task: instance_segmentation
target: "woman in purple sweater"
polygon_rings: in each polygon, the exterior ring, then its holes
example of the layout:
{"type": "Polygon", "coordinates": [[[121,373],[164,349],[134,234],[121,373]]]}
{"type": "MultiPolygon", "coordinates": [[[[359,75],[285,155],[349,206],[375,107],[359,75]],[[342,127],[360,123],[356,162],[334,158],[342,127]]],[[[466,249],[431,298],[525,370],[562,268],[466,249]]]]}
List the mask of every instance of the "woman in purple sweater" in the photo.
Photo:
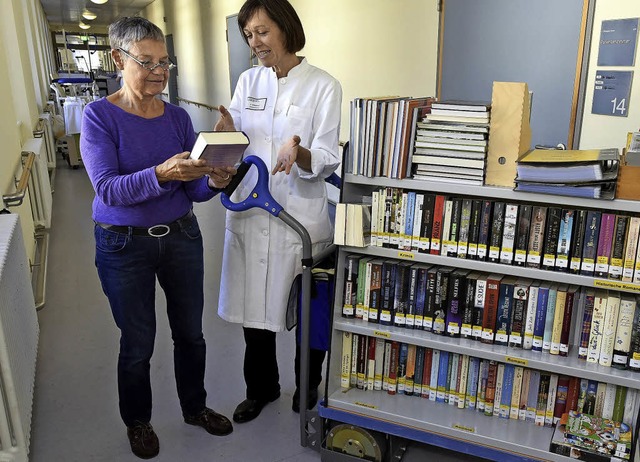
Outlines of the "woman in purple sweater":
{"type": "Polygon", "coordinates": [[[119,19],[109,27],[112,60],[122,73],[123,87],[114,94],[90,104],[84,110],[81,134],[81,148],[83,161],[96,193],[93,205],[93,218],[95,222],[96,256],[95,261],[102,287],[109,301],[114,319],[121,332],[118,365],[119,406],[133,453],[142,458],[152,458],[160,452],[158,439],[150,423],[152,409],[150,365],[156,331],[155,296],[156,278],[164,291],[174,347],[175,374],[180,405],[186,423],[201,426],[213,435],[226,435],[232,431],[232,425],[227,418],[206,407],[204,380],[206,347],[202,331],[203,297],[203,244],[198,222],[192,211],[192,203],[209,200],[228,184],[235,171],[233,167],[209,168],[203,160],[187,159],[195,141],[194,129],[186,111],[156,98],[166,86],[170,70],[175,67],[168,58],[164,35],[158,27],[143,18],[132,17],[119,19]]]}

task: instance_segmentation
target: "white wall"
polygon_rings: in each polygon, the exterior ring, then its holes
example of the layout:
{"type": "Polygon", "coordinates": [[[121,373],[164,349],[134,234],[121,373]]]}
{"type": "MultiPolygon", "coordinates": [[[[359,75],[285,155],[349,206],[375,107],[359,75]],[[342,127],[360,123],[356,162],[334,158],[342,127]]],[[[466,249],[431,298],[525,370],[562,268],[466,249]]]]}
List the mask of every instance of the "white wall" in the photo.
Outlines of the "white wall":
{"type": "Polygon", "coordinates": [[[636,18],[640,17],[640,0],[602,0],[596,2],[591,50],[590,51],[582,129],[580,139],[580,149],[615,147],[622,149],[625,145],[627,132],[638,131],[640,127],[640,85],[638,81],[640,77],[640,45],[636,50],[635,67],[606,67],[597,65],[599,42],[602,20],[636,18]],[[631,95],[627,117],[621,117],[591,114],[596,71],[599,69],[612,70],[633,70],[636,82],[631,85],[631,95]]]}

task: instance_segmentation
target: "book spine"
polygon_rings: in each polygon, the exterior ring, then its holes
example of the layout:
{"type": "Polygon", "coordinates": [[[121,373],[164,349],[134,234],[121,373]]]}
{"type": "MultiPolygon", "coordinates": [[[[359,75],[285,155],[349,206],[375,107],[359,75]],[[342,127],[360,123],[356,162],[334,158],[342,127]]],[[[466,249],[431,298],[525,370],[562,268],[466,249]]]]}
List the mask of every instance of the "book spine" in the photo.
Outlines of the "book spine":
{"type": "Polygon", "coordinates": [[[352,363],[351,355],[352,353],[352,333],[344,331],[343,334],[342,352],[341,379],[341,388],[345,389],[349,389],[350,387],[351,367],[352,363]]]}
{"type": "Polygon", "coordinates": [[[580,413],[584,412],[585,405],[587,398],[587,393],[589,385],[589,380],[583,378],[579,380],[579,387],[577,403],[575,410],[580,413]]]}
{"type": "Polygon", "coordinates": [[[483,261],[487,260],[490,235],[492,225],[493,203],[490,201],[482,201],[482,208],[480,225],[478,239],[476,259],[483,261]]]}
{"type": "Polygon", "coordinates": [[[527,399],[527,404],[526,415],[525,420],[534,424],[536,420],[538,397],[539,397],[540,381],[541,376],[540,371],[536,370],[531,370],[530,374],[529,393],[527,399]]]}
{"type": "Polygon", "coordinates": [[[379,315],[379,323],[383,325],[392,325],[393,321],[393,304],[395,293],[395,283],[397,266],[397,262],[390,260],[385,260],[382,265],[382,270],[381,303],[379,315]]]}
{"type": "Polygon", "coordinates": [[[519,206],[516,204],[505,204],[504,225],[502,235],[501,247],[499,257],[499,262],[503,264],[512,264],[514,256],[515,241],[518,222],[518,212],[519,206]]]}
{"type": "Polygon", "coordinates": [[[456,353],[450,353],[449,364],[448,362],[447,381],[445,391],[445,403],[452,406],[456,404],[457,392],[457,386],[460,355],[456,353]]]}
{"type": "Polygon", "coordinates": [[[500,363],[498,367],[498,377],[496,383],[496,391],[493,415],[496,417],[509,418],[510,403],[513,385],[513,372],[514,366],[510,364],[504,364],[500,363]]]}
{"type": "Polygon", "coordinates": [[[450,353],[446,351],[440,351],[440,361],[438,369],[437,384],[436,402],[444,403],[445,401],[446,391],[448,376],[450,372],[449,365],[449,359],[450,353]]]}
{"type": "Polygon", "coordinates": [[[559,356],[568,356],[569,348],[569,340],[572,326],[571,321],[573,316],[574,306],[576,306],[578,301],[577,287],[570,287],[567,292],[561,331],[559,356]]]}
{"type": "Polygon", "coordinates": [[[391,366],[392,340],[385,340],[384,355],[383,369],[382,386],[382,390],[388,392],[389,386],[389,382],[391,366]]]}
{"type": "Polygon", "coordinates": [[[611,366],[613,357],[616,329],[618,322],[620,303],[620,297],[615,292],[610,292],[608,297],[605,315],[603,325],[603,330],[600,355],[598,361],[601,366],[611,366]]]}
{"type": "Polygon", "coordinates": [[[502,241],[502,235],[504,227],[505,217],[505,212],[506,204],[503,202],[495,202],[493,206],[493,219],[491,227],[491,233],[489,243],[488,261],[498,263],[500,259],[500,248],[502,241]]]}
{"type": "Polygon", "coordinates": [[[376,338],[375,343],[375,360],[374,379],[373,390],[383,390],[383,381],[384,365],[386,348],[386,344],[385,340],[380,338],[376,338]]]}
{"type": "Polygon", "coordinates": [[[390,239],[390,247],[394,249],[401,249],[404,237],[404,214],[406,210],[406,192],[404,192],[402,188],[394,188],[394,195],[391,221],[392,227],[391,229],[392,233],[390,239]]]}
{"type": "Polygon", "coordinates": [[[615,388],[615,393],[614,404],[611,419],[616,422],[623,422],[624,415],[625,405],[627,394],[627,387],[616,385],[615,388]]]}
{"type": "Polygon", "coordinates": [[[531,379],[531,369],[527,368],[522,368],[522,374],[520,396],[518,407],[518,420],[526,421],[527,405],[529,394],[531,379]]]}
{"type": "Polygon", "coordinates": [[[542,268],[548,270],[555,270],[555,261],[561,223],[562,219],[562,209],[554,207],[549,207],[547,216],[546,225],[545,238],[543,248],[542,268]]]}
{"type": "Polygon", "coordinates": [[[489,364],[489,360],[483,359],[480,363],[479,371],[478,386],[476,405],[478,411],[484,414],[485,408],[486,392],[488,377],[489,364]]]}
{"type": "Polygon", "coordinates": [[[397,392],[398,380],[398,373],[400,350],[400,343],[396,341],[391,341],[391,346],[389,367],[388,384],[387,393],[394,396],[397,392]]]}
{"type": "Polygon", "coordinates": [[[429,253],[431,248],[431,241],[433,225],[435,199],[435,195],[431,194],[425,194],[424,199],[422,217],[422,222],[420,232],[420,244],[419,251],[425,253],[429,253]]]}
{"type": "Polygon", "coordinates": [[[509,318],[510,320],[513,301],[514,285],[514,281],[506,279],[503,279],[500,284],[495,329],[494,344],[506,346],[508,343],[508,334],[509,318]]]}
{"type": "Polygon", "coordinates": [[[594,411],[594,415],[597,417],[601,417],[602,415],[606,393],[607,384],[603,382],[598,382],[597,384],[595,400],[594,411]]]}
{"type": "Polygon", "coordinates": [[[570,258],[569,271],[574,274],[578,274],[580,273],[584,243],[587,219],[587,211],[583,209],[577,211],[575,217],[574,235],[572,240],[570,254],[570,258]]]}
{"type": "Polygon", "coordinates": [[[471,259],[477,259],[478,243],[482,213],[482,207],[483,201],[479,200],[472,200],[471,214],[470,221],[468,244],[467,253],[467,257],[471,259]]]}
{"type": "Polygon", "coordinates": [[[631,217],[629,223],[624,255],[623,269],[622,282],[632,282],[634,274],[634,263],[636,259],[636,255],[638,250],[638,244],[640,233],[640,217],[631,217]]]}
{"type": "Polygon", "coordinates": [[[411,236],[411,252],[420,252],[421,248],[421,244],[420,240],[421,236],[421,230],[423,218],[424,198],[424,194],[420,193],[415,193],[415,201],[413,221],[413,226],[411,236]]]}
{"type": "Polygon", "coordinates": [[[498,371],[498,363],[495,361],[489,361],[487,369],[486,389],[484,395],[484,414],[488,416],[492,416],[493,414],[495,400],[496,390],[496,383],[498,371]]]}
{"type": "Polygon", "coordinates": [[[358,334],[352,334],[352,345],[351,362],[352,360],[350,371],[350,387],[355,388],[357,385],[358,359],[359,338],[361,336],[358,334]]]}
{"type": "Polygon", "coordinates": [[[482,334],[481,341],[484,343],[493,343],[495,334],[497,313],[499,298],[500,280],[493,278],[491,279],[487,279],[487,284],[484,309],[483,313],[482,334]]]}
{"type": "Polygon", "coordinates": [[[374,244],[378,247],[384,247],[385,237],[385,228],[387,205],[387,188],[381,187],[378,192],[378,202],[377,225],[377,239],[374,244]]]}
{"type": "Polygon", "coordinates": [[[630,347],[629,356],[628,368],[633,371],[640,371],[640,309],[638,309],[638,300],[636,297],[636,309],[634,314],[634,318],[632,326],[631,339],[631,343],[630,347]]]}
{"type": "Polygon", "coordinates": [[[428,279],[428,267],[420,266],[417,270],[418,273],[417,280],[415,298],[415,312],[414,323],[416,329],[423,329],[424,313],[425,313],[428,279]]]}
{"type": "Polygon", "coordinates": [[[592,291],[588,291],[585,296],[584,309],[582,319],[582,325],[580,333],[580,341],[578,351],[578,358],[581,359],[586,360],[589,346],[589,342],[594,304],[595,295],[592,291]]]}
{"type": "Polygon", "coordinates": [[[398,327],[406,327],[406,322],[407,304],[409,296],[410,272],[409,264],[406,262],[398,262],[396,268],[395,285],[393,293],[393,306],[392,310],[393,320],[393,324],[398,327]]]}
{"type": "Polygon", "coordinates": [[[597,292],[594,301],[594,306],[592,314],[591,326],[587,354],[587,362],[596,363],[599,361],[603,334],[604,330],[605,315],[607,306],[607,296],[605,292],[597,292]]]}
{"type": "Polygon", "coordinates": [[[457,257],[465,259],[467,258],[469,242],[471,221],[472,205],[472,199],[462,199],[462,205],[458,238],[457,257]]]}
{"type": "Polygon", "coordinates": [[[446,329],[446,316],[447,304],[449,281],[449,277],[451,272],[451,268],[445,268],[439,267],[436,273],[436,282],[434,304],[434,312],[432,332],[436,334],[444,334],[446,329]]]}
{"type": "Polygon", "coordinates": [[[352,255],[348,255],[345,261],[345,276],[344,296],[342,312],[343,317],[351,318],[356,316],[355,310],[357,287],[358,263],[359,257],[360,256],[352,255]]]}
{"type": "Polygon", "coordinates": [[[469,368],[467,386],[465,401],[465,408],[472,410],[476,410],[476,401],[478,390],[478,383],[480,371],[480,359],[476,357],[469,357],[469,368]]]}
{"type": "Polygon", "coordinates": [[[575,210],[565,209],[562,212],[559,233],[556,254],[555,266],[558,271],[567,272],[569,269],[569,261],[571,244],[573,233],[573,227],[575,212],[575,210]]]}
{"type": "Polygon", "coordinates": [[[562,286],[558,288],[556,295],[556,302],[552,327],[550,350],[550,354],[555,355],[559,355],[560,351],[560,342],[566,302],[567,296],[567,286],[562,286]]]}
{"type": "Polygon", "coordinates": [[[482,330],[487,283],[486,276],[480,276],[477,281],[475,287],[473,311],[472,324],[472,338],[475,340],[481,340],[482,336],[482,330]]]}
{"type": "Polygon", "coordinates": [[[409,270],[409,281],[407,291],[407,311],[405,315],[405,327],[411,329],[415,328],[415,321],[416,303],[419,268],[414,266],[410,266],[408,270],[409,270]]]}
{"type": "Polygon", "coordinates": [[[442,231],[443,225],[445,204],[446,198],[442,195],[437,195],[435,196],[432,220],[432,233],[431,238],[430,253],[438,255],[441,251],[442,231]]]}
{"type": "Polygon", "coordinates": [[[417,349],[416,345],[408,344],[407,347],[406,363],[404,377],[404,384],[403,391],[405,395],[412,395],[414,387],[415,379],[416,361],[417,349]]]}
{"type": "Polygon", "coordinates": [[[463,273],[453,272],[450,278],[449,285],[449,292],[446,319],[446,333],[452,337],[459,337],[462,323],[462,313],[465,297],[464,289],[466,280],[463,273]]]}
{"type": "Polygon", "coordinates": [[[475,294],[475,289],[478,278],[477,275],[468,275],[465,280],[464,295],[465,295],[461,320],[461,324],[460,333],[462,338],[472,338],[473,321],[475,294]]]}
{"type": "Polygon", "coordinates": [[[549,296],[547,302],[547,309],[545,321],[545,325],[543,339],[542,352],[549,352],[551,348],[551,339],[553,331],[553,327],[555,319],[556,301],[558,290],[558,286],[552,286],[549,291],[549,296]]]}
{"type": "Polygon", "coordinates": [[[366,377],[366,369],[368,354],[368,337],[364,335],[359,335],[358,338],[357,361],[357,376],[356,387],[363,390],[365,389],[366,377]]]}
{"type": "Polygon", "coordinates": [[[526,266],[527,253],[529,241],[529,234],[532,223],[531,219],[533,206],[528,204],[524,204],[520,206],[516,236],[515,240],[514,259],[514,264],[518,266],[526,266]]]}
{"type": "MultiPolygon", "coordinates": [[[[386,248],[391,247],[392,223],[394,223],[395,217],[393,214],[395,209],[394,198],[394,192],[395,188],[389,187],[385,187],[385,194],[383,222],[382,246],[386,248]]],[[[379,230],[380,233],[380,227],[379,230]]]]}
{"type": "Polygon", "coordinates": [[[371,261],[371,269],[369,305],[368,322],[378,323],[381,305],[382,289],[382,261],[371,261]]]}
{"type": "Polygon", "coordinates": [[[527,300],[529,293],[529,288],[528,283],[519,282],[514,286],[513,301],[513,306],[508,330],[509,336],[509,347],[522,348],[523,346],[523,338],[525,323],[525,319],[527,308],[527,300]]]}
{"type": "Polygon", "coordinates": [[[623,266],[624,260],[625,240],[627,236],[627,232],[629,221],[629,216],[617,215],[615,221],[615,226],[613,236],[609,269],[609,279],[618,280],[622,280],[623,266]]]}
{"type": "Polygon", "coordinates": [[[368,312],[364,308],[365,289],[365,285],[367,273],[366,274],[367,263],[369,260],[369,258],[359,258],[358,265],[356,288],[355,308],[356,318],[366,320],[368,320],[368,312]]]}
{"type": "Polygon", "coordinates": [[[407,193],[407,203],[406,207],[404,224],[405,226],[403,247],[402,248],[409,251],[412,249],[412,240],[413,236],[414,220],[416,200],[416,193],[411,191],[407,193]]]}
{"type": "Polygon", "coordinates": [[[605,387],[605,390],[601,417],[604,419],[611,420],[613,416],[614,409],[616,396],[616,385],[608,383],[605,387]]]}
{"type": "Polygon", "coordinates": [[[435,314],[435,298],[438,268],[434,267],[429,269],[427,275],[427,289],[425,299],[425,309],[423,323],[423,330],[428,331],[432,331],[433,327],[433,322],[435,314]]]}
{"type": "Polygon", "coordinates": [[[583,406],[582,413],[594,415],[596,411],[596,400],[598,385],[598,381],[588,380],[583,406]]]}
{"type": "Polygon", "coordinates": [[[368,390],[373,390],[374,388],[375,377],[376,359],[376,351],[377,343],[375,337],[369,337],[367,347],[368,351],[367,352],[366,378],[365,389],[368,390]]]}
{"type": "Polygon", "coordinates": [[[423,377],[424,371],[425,351],[425,347],[416,346],[415,362],[414,381],[412,394],[415,396],[420,397],[422,394],[423,377]]]}
{"type": "Polygon", "coordinates": [[[565,411],[569,386],[569,377],[564,375],[560,375],[557,380],[557,389],[556,396],[553,413],[553,424],[557,424],[561,420],[562,415],[565,411]]]}
{"type": "Polygon", "coordinates": [[[531,350],[533,345],[534,330],[539,289],[539,283],[535,282],[529,287],[529,292],[528,296],[523,338],[523,349],[527,350],[531,350]]]}
{"type": "Polygon", "coordinates": [[[430,348],[425,348],[425,356],[423,372],[423,377],[421,394],[422,398],[428,399],[430,398],[431,380],[431,375],[433,360],[433,354],[434,350],[430,348]]]}
{"type": "Polygon", "coordinates": [[[438,379],[440,372],[439,370],[440,366],[440,357],[441,353],[440,350],[435,350],[434,348],[432,355],[432,362],[430,378],[429,395],[429,401],[437,401],[437,389],[438,379]]]}
{"type": "Polygon", "coordinates": [[[511,419],[518,420],[519,416],[519,409],[521,393],[522,389],[523,373],[523,367],[520,366],[514,367],[513,378],[513,382],[512,393],[510,401],[509,416],[507,416],[511,419]]]}
{"type": "Polygon", "coordinates": [[[543,347],[544,334],[546,323],[546,315],[550,288],[547,286],[541,286],[538,292],[538,298],[536,310],[536,315],[534,325],[534,331],[532,345],[532,351],[542,351],[543,347]]]}
{"type": "Polygon", "coordinates": [[[451,257],[455,257],[457,255],[457,251],[459,239],[461,219],[462,207],[462,198],[454,198],[452,201],[451,224],[450,227],[449,238],[446,255],[451,257]]]}
{"type": "Polygon", "coordinates": [[[540,268],[542,260],[541,259],[543,251],[544,237],[546,226],[547,207],[541,206],[534,206],[532,210],[531,227],[529,237],[527,256],[527,267],[536,268],[540,268]]]}
{"type": "Polygon", "coordinates": [[[448,198],[445,202],[444,209],[443,213],[444,213],[442,225],[442,232],[441,247],[440,254],[444,256],[449,256],[450,239],[452,216],[454,201],[452,198],[448,198]]]}
{"type": "Polygon", "coordinates": [[[591,210],[587,212],[587,220],[585,228],[585,234],[580,274],[587,276],[593,276],[595,271],[595,264],[597,256],[597,249],[599,238],[600,228],[602,213],[598,211],[593,211],[591,210]]]}
{"type": "Polygon", "coordinates": [[[571,411],[577,411],[578,400],[580,389],[580,379],[576,377],[570,377],[569,382],[564,413],[567,413],[571,411]]]}
{"type": "Polygon", "coordinates": [[[550,374],[542,373],[540,376],[540,382],[536,410],[535,421],[535,425],[544,426],[545,422],[546,409],[548,400],[549,387],[551,378],[550,374]]]}
{"type": "Polygon", "coordinates": [[[600,231],[598,242],[595,272],[595,276],[600,277],[607,277],[608,275],[611,253],[613,242],[616,218],[615,214],[607,213],[603,213],[602,216],[600,231]]]}
{"type": "Polygon", "coordinates": [[[614,344],[614,349],[613,353],[612,366],[621,369],[626,369],[628,363],[634,315],[636,310],[636,300],[632,297],[626,296],[622,296],[620,302],[620,306],[614,344]]]}

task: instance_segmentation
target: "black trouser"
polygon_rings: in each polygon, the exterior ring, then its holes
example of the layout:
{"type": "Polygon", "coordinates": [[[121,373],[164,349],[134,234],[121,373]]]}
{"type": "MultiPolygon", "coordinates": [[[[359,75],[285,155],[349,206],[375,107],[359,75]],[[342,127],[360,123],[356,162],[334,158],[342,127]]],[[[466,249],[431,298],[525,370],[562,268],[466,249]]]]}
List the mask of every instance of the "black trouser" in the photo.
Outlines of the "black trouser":
{"type": "MultiPolygon", "coordinates": [[[[280,391],[278,367],[276,356],[276,333],[268,330],[249,328],[243,328],[245,341],[244,374],[246,386],[246,398],[254,400],[272,400],[280,391]]],[[[317,388],[322,380],[322,366],[326,351],[310,349],[310,372],[309,389],[317,388]]],[[[296,344],[295,370],[296,388],[299,384],[299,366],[300,348],[296,344]]]]}

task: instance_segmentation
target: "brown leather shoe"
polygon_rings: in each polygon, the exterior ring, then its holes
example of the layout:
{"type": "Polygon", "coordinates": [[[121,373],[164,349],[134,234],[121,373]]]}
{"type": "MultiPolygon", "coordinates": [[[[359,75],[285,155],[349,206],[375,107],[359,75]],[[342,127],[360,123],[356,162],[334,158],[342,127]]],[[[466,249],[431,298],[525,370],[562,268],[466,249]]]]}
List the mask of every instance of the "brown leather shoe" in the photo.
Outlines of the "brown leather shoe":
{"type": "Polygon", "coordinates": [[[127,427],[127,434],[133,454],[142,459],[149,459],[159,455],[159,441],[157,436],[150,423],[140,423],[132,427],[127,427]]]}
{"type": "Polygon", "coordinates": [[[218,436],[224,436],[230,434],[233,430],[232,424],[228,418],[216,412],[209,408],[206,408],[195,416],[184,416],[184,420],[188,424],[202,427],[210,434],[218,436]]]}

